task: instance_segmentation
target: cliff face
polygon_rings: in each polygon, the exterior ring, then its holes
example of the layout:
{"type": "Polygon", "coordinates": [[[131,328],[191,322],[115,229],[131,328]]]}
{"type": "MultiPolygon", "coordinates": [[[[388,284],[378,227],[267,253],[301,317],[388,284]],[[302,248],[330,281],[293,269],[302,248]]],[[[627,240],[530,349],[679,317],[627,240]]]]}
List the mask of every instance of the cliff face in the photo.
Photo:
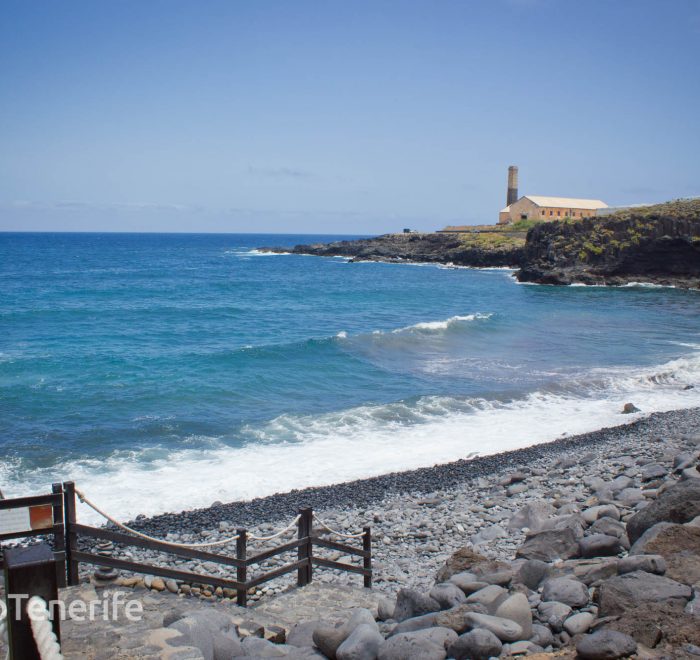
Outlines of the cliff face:
{"type": "MultiPolygon", "coordinates": [[[[425,262],[480,267],[519,266],[522,261],[524,240],[505,240],[500,235],[493,239],[477,239],[454,234],[430,233],[428,234],[390,234],[367,239],[295,246],[291,252],[321,256],[338,256],[351,257],[353,261],[367,261],[400,262],[404,261],[425,262]]],[[[290,250],[281,248],[260,248],[275,252],[285,252],[290,250]]]]}
{"type": "Polygon", "coordinates": [[[696,288],[700,287],[700,200],[688,200],[631,210],[607,217],[539,224],[528,232],[521,271],[517,274],[519,281],[549,284],[569,284],[573,283],[617,285],[635,281],[696,288]]]}

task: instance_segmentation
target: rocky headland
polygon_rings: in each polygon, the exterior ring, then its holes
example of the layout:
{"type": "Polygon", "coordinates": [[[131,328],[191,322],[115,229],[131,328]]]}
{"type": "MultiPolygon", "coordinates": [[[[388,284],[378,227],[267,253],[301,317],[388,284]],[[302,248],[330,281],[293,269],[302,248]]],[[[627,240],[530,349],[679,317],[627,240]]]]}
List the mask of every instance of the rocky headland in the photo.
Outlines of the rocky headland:
{"type": "MultiPolygon", "coordinates": [[[[649,415],[628,424],[521,450],[345,484],[288,493],[248,502],[215,505],[211,508],[133,521],[141,529],[173,541],[194,542],[223,538],[241,524],[263,535],[285,526],[298,507],[311,505],[332,528],[351,532],[372,525],[374,590],[360,590],[361,577],[316,569],[308,599],[288,575],[266,584],[250,596],[255,605],[242,613],[227,590],[150,577],[122,576],[111,587],[125,588],[153,605],[155,597],[163,599],[151,625],[164,627],[157,637],[169,648],[191,649],[187,658],[271,657],[382,660],[510,657],[603,659],[607,658],[674,659],[700,656],[700,408],[649,415]],[[227,655],[197,653],[212,646],[213,634],[227,655]]],[[[216,576],[224,567],[179,559],[177,567],[216,576]]],[[[150,551],[130,551],[128,557],[169,565],[168,560],[150,551]]],[[[325,557],[352,564],[353,559],[328,549],[325,557]]],[[[284,559],[274,558],[259,568],[272,571],[284,559]]],[[[313,534],[326,535],[320,526],[313,534]]]]}
{"type": "MultiPolygon", "coordinates": [[[[518,267],[517,279],[522,282],[558,285],[580,284],[617,286],[632,283],[643,283],[684,288],[700,288],[700,198],[624,210],[609,216],[538,223],[526,221],[510,226],[479,226],[469,232],[457,233],[443,232],[431,233],[391,234],[365,239],[295,246],[291,251],[297,254],[346,257],[353,261],[377,261],[398,263],[419,262],[468,267],[518,267]]],[[[271,252],[291,252],[288,248],[259,248],[271,252]]]]}
{"type": "Polygon", "coordinates": [[[537,224],[528,233],[521,268],[517,275],[519,281],[546,284],[573,284],[621,285],[631,282],[639,282],[686,288],[700,288],[700,199],[679,201],[622,211],[608,217],[597,217],[580,220],[537,224]]]}
{"type": "Polygon", "coordinates": [[[337,256],[349,258],[353,261],[375,261],[395,263],[432,263],[458,266],[481,267],[517,267],[521,263],[525,241],[525,232],[508,233],[494,230],[469,234],[447,233],[421,233],[389,234],[371,238],[304,245],[298,245],[292,248],[262,247],[261,251],[288,253],[330,257],[337,256]]]}

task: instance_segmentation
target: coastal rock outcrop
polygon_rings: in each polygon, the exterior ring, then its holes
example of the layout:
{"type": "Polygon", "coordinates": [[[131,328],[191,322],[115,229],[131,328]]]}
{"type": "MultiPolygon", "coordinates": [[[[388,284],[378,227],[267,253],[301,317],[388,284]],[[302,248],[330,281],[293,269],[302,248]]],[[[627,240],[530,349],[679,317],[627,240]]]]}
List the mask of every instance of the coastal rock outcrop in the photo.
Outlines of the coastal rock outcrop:
{"type": "Polygon", "coordinates": [[[643,282],[694,288],[700,287],[700,200],[680,200],[648,207],[635,208],[606,217],[595,217],[574,221],[561,221],[538,224],[528,232],[521,269],[517,275],[519,282],[566,285],[574,283],[616,285],[632,282],[643,282]]]}
{"type": "MultiPolygon", "coordinates": [[[[353,261],[414,262],[449,264],[456,266],[483,267],[518,267],[521,263],[523,255],[524,236],[515,240],[502,240],[492,241],[481,238],[482,234],[434,233],[422,233],[388,234],[370,238],[304,245],[298,245],[292,248],[260,247],[260,251],[301,254],[330,257],[334,256],[347,257],[353,261]]],[[[483,233],[483,236],[501,236],[505,232],[494,229],[491,233],[483,233]]]]}

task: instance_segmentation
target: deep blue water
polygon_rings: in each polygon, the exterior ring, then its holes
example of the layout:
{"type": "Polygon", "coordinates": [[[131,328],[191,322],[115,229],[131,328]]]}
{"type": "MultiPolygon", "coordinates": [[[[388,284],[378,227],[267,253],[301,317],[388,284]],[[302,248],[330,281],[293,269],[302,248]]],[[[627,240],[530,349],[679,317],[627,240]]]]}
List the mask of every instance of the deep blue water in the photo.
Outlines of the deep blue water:
{"type": "Polygon", "coordinates": [[[122,515],[179,508],[405,468],[544,441],[558,436],[620,422],[619,409],[632,399],[645,412],[700,404],[700,294],[671,289],[525,286],[516,284],[508,271],[347,262],[343,259],[257,254],[256,247],[338,239],[326,236],[258,235],[0,234],[0,488],[10,493],[30,492],[58,479],[73,477],[122,515]],[[129,487],[116,501],[108,487],[115,482],[129,487]],[[233,468],[249,476],[232,481],[233,468]]]}

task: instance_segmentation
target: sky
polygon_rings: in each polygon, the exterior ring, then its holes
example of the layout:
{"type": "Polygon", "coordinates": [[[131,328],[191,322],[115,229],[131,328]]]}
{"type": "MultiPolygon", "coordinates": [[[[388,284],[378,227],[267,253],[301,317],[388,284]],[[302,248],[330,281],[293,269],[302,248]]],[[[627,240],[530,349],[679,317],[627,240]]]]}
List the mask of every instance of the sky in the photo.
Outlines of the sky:
{"type": "Polygon", "coordinates": [[[375,234],[403,229],[434,230],[448,224],[495,223],[505,202],[507,165],[520,167],[520,194],[592,197],[616,206],[700,195],[700,0],[352,0],[239,1],[119,0],[2,0],[0,7],[0,231],[133,231],[375,234]]]}

